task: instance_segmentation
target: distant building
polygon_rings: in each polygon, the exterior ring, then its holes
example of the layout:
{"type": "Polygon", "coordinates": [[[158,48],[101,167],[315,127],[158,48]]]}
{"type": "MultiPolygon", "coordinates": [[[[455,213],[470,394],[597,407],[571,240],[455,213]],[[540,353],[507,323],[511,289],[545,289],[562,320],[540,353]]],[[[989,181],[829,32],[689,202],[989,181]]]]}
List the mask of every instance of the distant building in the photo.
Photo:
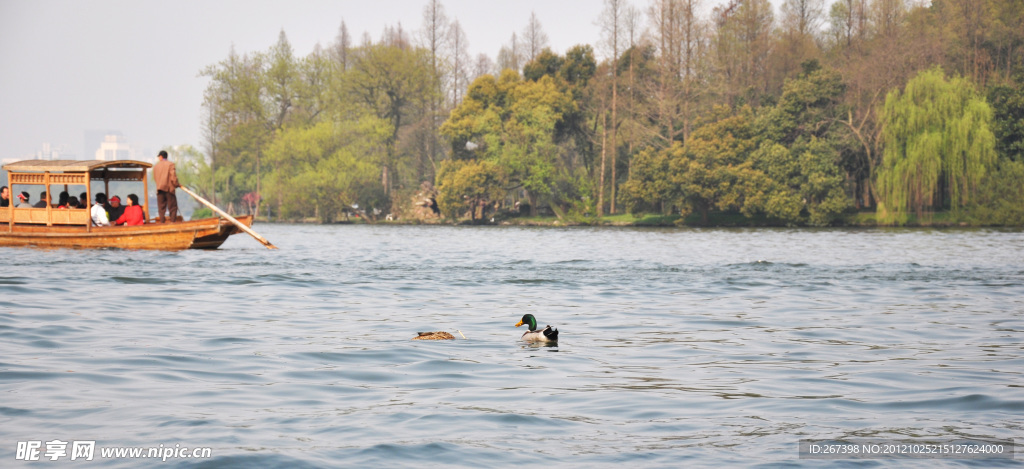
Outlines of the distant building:
{"type": "Polygon", "coordinates": [[[96,129],[94,130],[85,130],[83,134],[83,150],[82,152],[83,158],[89,158],[93,157],[108,135],[115,135],[123,139],[123,135],[120,131],[112,129],[96,129]]]}
{"type": "MultiPolygon", "coordinates": [[[[25,160],[73,160],[77,159],[77,155],[70,153],[71,146],[66,144],[53,144],[45,142],[41,144],[40,150],[33,153],[24,154],[20,156],[0,159],[0,166],[25,160]]],[[[7,184],[6,171],[2,171],[3,175],[2,179],[5,186],[7,184]]]]}
{"type": "Polygon", "coordinates": [[[63,160],[76,159],[77,155],[70,153],[70,145],[64,144],[57,144],[55,145],[48,142],[41,143],[41,149],[33,154],[27,155],[19,160],[27,159],[48,160],[63,160]]]}
{"type": "Polygon", "coordinates": [[[136,152],[131,144],[129,144],[120,133],[112,133],[106,135],[94,153],[95,159],[104,161],[125,160],[136,159],[136,152]]]}

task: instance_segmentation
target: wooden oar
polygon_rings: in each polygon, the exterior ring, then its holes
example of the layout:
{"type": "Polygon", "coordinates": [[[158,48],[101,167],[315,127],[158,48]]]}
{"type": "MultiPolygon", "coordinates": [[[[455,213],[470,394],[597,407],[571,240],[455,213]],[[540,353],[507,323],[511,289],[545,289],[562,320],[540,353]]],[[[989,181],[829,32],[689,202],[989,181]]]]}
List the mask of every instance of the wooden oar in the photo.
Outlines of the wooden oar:
{"type": "Polygon", "coordinates": [[[215,212],[229,221],[261,243],[269,249],[278,249],[278,248],[254,231],[210,202],[183,186],[178,187],[186,192],[198,201],[210,208],[215,212]]]}

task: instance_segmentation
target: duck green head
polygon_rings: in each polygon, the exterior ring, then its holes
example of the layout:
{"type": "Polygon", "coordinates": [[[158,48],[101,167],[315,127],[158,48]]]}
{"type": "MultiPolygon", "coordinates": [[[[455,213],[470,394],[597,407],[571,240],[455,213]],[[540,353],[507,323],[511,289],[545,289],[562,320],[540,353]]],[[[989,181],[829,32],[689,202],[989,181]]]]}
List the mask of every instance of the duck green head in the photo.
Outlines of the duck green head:
{"type": "Polygon", "coordinates": [[[525,324],[528,325],[529,330],[533,331],[537,329],[537,322],[535,318],[532,314],[525,314],[519,322],[514,327],[518,327],[525,324]]]}

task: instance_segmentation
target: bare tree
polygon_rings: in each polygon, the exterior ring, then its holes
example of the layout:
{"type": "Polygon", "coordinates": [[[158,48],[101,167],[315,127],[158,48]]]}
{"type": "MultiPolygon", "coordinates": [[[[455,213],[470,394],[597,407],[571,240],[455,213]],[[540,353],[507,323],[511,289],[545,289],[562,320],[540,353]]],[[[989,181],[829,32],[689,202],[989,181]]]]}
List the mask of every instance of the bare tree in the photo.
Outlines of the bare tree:
{"type": "Polygon", "coordinates": [[[706,23],[699,17],[700,0],[656,0],[648,10],[651,27],[651,40],[658,52],[657,82],[642,84],[652,103],[644,109],[650,120],[657,123],[657,131],[651,136],[656,136],[659,144],[667,146],[676,141],[688,138],[700,98],[713,84],[706,78],[708,38],[706,23]]]}
{"type": "Polygon", "coordinates": [[[823,0],[785,0],[780,9],[780,32],[777,36],[777,45],[773,47],[772,68],[774,75],[773,82],[780,84],[787,78],[793,75],[801,69],[801,64],[810,59],[820,57],[820,28],[824,19],[824,7],[823,0]]]}
{"type": "MultiPolygon", "coordinates": [[[[610,213],[615,214],[615,196],[617,156],[617,134],[618,120],[617,116],[618,76],[618,62],[623,24],[627,6],[625,0],[605,0],[605,7],[598,21],[603,36],[602,43],[610,54],[611,90],[612,94],[611,107],[611,134],[610,138],[611,160],[611,174],[610,213]]],[[[606,151],[602,148],[602,157],[599,189],[598,194],[598,215],[603,215],[604,209],[604,183],[606,151]]]]}
{"type": "Polygon", "coordinates": [[[410,48],[410,41],[408,36],[400,22],[395,26],[385,26],[380,43],[390,47],[394,47],[405,50],[410,48]]]}
{"type": "Polygon", "coordinates": [[[870,14],[876,34],[888,39],[894,39],[900,31],[907,11],[906,0],[874,0],[871,5],[871,10],[870,14]]]}
{"type": "Polygon", "coordinates": [[[347,70],[349,63],[349,55],[351,47],[351,38],[346,23],[342,21],[334,43],[331,49],[332,57],[339,65],[341,70],[347,70]]]}
{"type": "Polygon", "coordinates": [[[795,33],[804,36],[812,36],[816,35],[824,19],[824,0],[784,0],[780,8],[782,28],[786,31],[795,33]]]}
{"type": "Polygon", "coordinates": [[[633,128],[637,125],[636,116],[636,93],[635,64],[638,54],[639,42],[642,31],[642,13],[634,5],[628,5],[625,11],[623,27],[626,38],[627,51],[631,54],[629,59],[628,75],[626,87],[628,91],[627,95],[626,108],[627,117],[623,120],[623,128],[625,135],[624,139],[628,141],[627,156],[630,163],[633,154],[637,131],[633,128]]]}
{"type": "Polygon", "coordinates": [[[419,34],[421,45],[431,53],[431,64],[434,72],[439,78],[442,73],[444,59],[442,55],[448,46],[450,39],[450,24],[444,10],[444,7],[439,0],[429,0],[423,11],[423,24],[419,34]]]}
{"type": "Polygon", "coordinates": [[[495,74],[495,63],[489,56],[483,53],[479,53],[476,58],[473,65],[473,73],[472,75],[474,79],[484,75],[495,74]]]}
{"type": "Polygon", "coordinates": [[[715,46],[718,71],[726,86],[725,91],[729,103],[734,103],[745,93],[755,100],[753,104],[758,104],[757,95],[766,93],[771,87],[770,75],[768,71],[768,58],[771,52],[774,15],[771,4],[766,0],[732,0],[728,3],[715,8],[713,14],[716,27],[715,36],[715,46]]]}
{"type": "Polygon", "coordinates": [[[530,19],[523,33],[525,45],[525,61],[528,62],[536,58],[544,48],[548,46],[548,36],[543,30],[539,20],[535,12],[531,12],[530,19]]]}
{"type": "Polygon", "coordinates": [[[497,57],[497,61],[499,70],[510,69],[521,72],[523,61],[522,44],[518,39],[517,35],[514,31],[508,45],[504,46],[500,49],[497,57]]]}
{"type": "Polygon", "coordinates": [[[456,107],[461,102],[463,93],[468,85],[468,69],[470,65],[470,58],[468,50],[468,38],[457,19],[451,25],[449,31],[450,39],[449,39],[451,63],[452,98],[451,107],[456,107]]]}
{"type": "Polygon", "coordinates": [[[444,114],[445,87],[451,76],[448,53],[451,39],[451,26],[440,0],[429,0],[424,7],[422,28],[419,32],[420,45],[430,53],[430,66],[436,88],[429,101],[428,112],[423,116],[426,126],[424,150],[432,168],[436,171],[435,163],[439,147],[437,139],[437,131],[444,114]]]}
{"type": "Polygon", "coordinates": [[[851,49],[858,46],[867,38],[868,20],[868,13],[866,0],[838,0],[832,6],[830,12],[830,33],[835,46],[842,47],[848,54],[851,49]]]}

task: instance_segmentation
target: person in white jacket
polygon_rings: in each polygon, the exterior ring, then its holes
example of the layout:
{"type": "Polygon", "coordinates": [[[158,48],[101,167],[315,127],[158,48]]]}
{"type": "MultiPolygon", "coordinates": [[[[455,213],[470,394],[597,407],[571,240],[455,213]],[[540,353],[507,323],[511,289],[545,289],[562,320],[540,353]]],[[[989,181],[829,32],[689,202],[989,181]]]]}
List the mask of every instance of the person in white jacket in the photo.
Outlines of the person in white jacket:
{"type": "Polygon", "coordinates": [[[96,202],[91,209],[91,215],[92,221],[95,226],[110,226],[109,218],[108,217],[105,206],[107,199],[105,193],[97,193],[95,198],[96,202]]]}

